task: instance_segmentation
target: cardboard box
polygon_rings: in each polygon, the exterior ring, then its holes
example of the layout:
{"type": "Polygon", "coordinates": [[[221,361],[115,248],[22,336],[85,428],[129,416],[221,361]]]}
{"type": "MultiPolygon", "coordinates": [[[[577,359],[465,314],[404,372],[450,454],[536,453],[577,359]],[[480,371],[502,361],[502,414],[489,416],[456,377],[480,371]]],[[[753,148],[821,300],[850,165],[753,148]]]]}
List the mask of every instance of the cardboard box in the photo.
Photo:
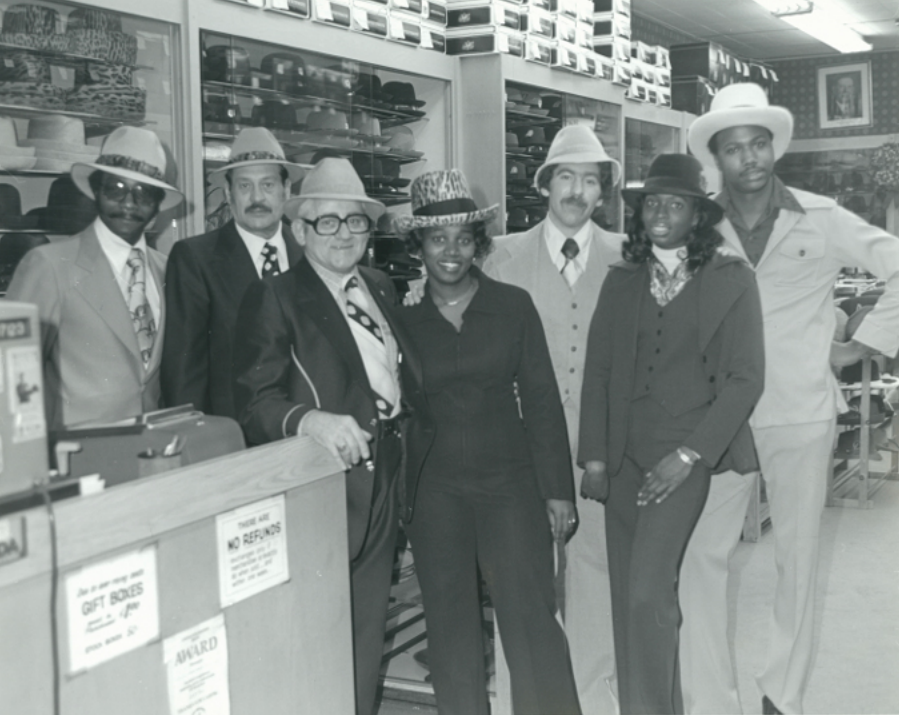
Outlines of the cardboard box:
{"type": "Polygon", "coordinates": [[[480,26],[465,28],[456,28],[447,30],[446,47],[446,55],[490,54],[501,53],[521,57],[524,53],[524,33],[519,32],[496,26],[480,26]]]}
{"type": "Polygon", "coordinates": [[[533,5],[523,8],[522,19],[522,28],[528,35],[540,37],[550,40],[554,39],[555,35],[555,22],[553,16],[549,11],[539,8],[533,5]]]}
{"type": "Polygon", "coordinates": [[[554,45],[552,52],[551,66],[555,68],[560,68],[574,72],[578,72],[578,48],[572,44],[557,41],[554,45]]]}
{"type": "Polygon", "coordinates": [[[655,46],[646,43],[638,40],[632,40],[631,45],[631,54],[632,58],[648,64],[655,65],[656,63],[656,57],[655,46]]]}
{"type": "Polygon", "coordinates": [[[502,0],[468,0],[460,3],[454,2],[448,5],[447,20],[447,28],[453,30],[479,26],[488,27],[500,27],[515,31],[521,31],[522,7],[502,0]]]}
{"type": "Polygon", "coordinates": [[[711,102],[717,91],[716,86],[706,77],[678,78],[673,77],[671,88],[671,105],[674,109],[688,112],[698,115],[703,114],[709,110],[711,102]]]}
{"type": "Polygon", "coordinates": [[[551,40],[533,35],[525,35],[525,52],[524,56],[526,60],[548,66],[551,65],[553,44],[551,40]]]}
{"type": "Polygon", "coordinates": [[[386,38],[388,34],[388,11],[384,5],[370,0],[353,0],[351,11],[351,29],[373,35],[382,38],[386,38]]]}
{"type": "Polygon", "coordinates": [[[395,13],[388,10],[387,27],[387,39],[396,42],[417,46],[421,45],[421,20],[403,12],[395,13]]]}
{"type": "Polygon", "coordinates": [[[569,17],[574,20],[578,19],[579,12],[578,8],[579,0],[551,0],[551,11],[558,15],[569,17]]]}
{"type": "Polygon", "coordinates": [[[658,106],[668,107],[672,106],[671,88],[658,87],[657,89],[656,102],[658,106]]]}
{"type": "Polygon", "coordinates": [[[598,53],[594,52],[594,54],[596,61],[596,76],[601,79],[608,81],[612,81],[613,75],[614,61],[610,58],[598,53]]]}
{"type": "Polygon", "coordinates": [[[301,18],[308,19],[311,14],[310,0],[268,0],[268,7],[277,10],[295,15],[301,18]]]}
{"type": "Polygon", "coordinates": [[[392,13],[403,12],[420,18],[422,16],[423,0],[388,0],[388,7],[392,13]]]}
{"type": "Polygon", "coordinates": [[[557,13],[553,13],[553,18],[555,25],[555,39],[560,42],[567,43],[573,45],[577,45],[577,35],[578,23],[575,19],[565,15],[561,15],[557,13]]]}
{"type": "Polygon", "coordinates": [[[631,17],[631,0],[593,0],[593,6],[594,12],[612,12],[631,17]]]}
{"type": "Polygon", "coordinates": [[[345,28],[351,27],[351,9],[349,0],[313,0],[312,9],[312,17],[313,21],[345,28]]]}
{"type": "Polygon", "coordinates": [[[421,25],[421,45],[422,49],[432,50],[442,53],[446,53],[446,30],[445,26],[433,23],[423,21],[421,25]]]}
{"type": "Polygon", "coordinates": [[[422,5],[422,15],[423,21],[439,26],[446,27],[447,21],[447,5],[445,1],[441,0],[423,0],[422,5]]]}

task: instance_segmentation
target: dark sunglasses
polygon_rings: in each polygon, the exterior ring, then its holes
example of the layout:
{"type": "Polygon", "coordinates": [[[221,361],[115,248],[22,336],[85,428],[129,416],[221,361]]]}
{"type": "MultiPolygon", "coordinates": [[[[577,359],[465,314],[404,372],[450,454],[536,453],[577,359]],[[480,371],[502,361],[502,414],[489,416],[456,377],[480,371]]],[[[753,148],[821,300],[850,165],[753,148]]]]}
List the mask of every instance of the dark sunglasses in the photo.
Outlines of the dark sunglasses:
{"type": "Polygon", "coordinates": [[[164,191],[160,188],[139,183],[132,187],[119,180],[103,180],[100,189],[104,197],[117,203],[123,203],[129,194],[134,204],[146,207],[153,206],[161,202],[164,197],[164,191]]]}

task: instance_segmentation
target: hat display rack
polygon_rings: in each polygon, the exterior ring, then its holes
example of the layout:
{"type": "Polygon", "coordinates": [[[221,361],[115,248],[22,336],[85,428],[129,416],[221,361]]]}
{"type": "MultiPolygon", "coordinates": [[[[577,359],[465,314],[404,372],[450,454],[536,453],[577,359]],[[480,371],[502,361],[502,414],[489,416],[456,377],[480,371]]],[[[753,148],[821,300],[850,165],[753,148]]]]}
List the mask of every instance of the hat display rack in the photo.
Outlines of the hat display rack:
{"type": "MultiPolygon", "coordinates": [[[[271,131],[290,160],[308,166],[327,156],[342,156],[350,160],[362,180],[368,195],[389,207],[408,204],[410,180],[426,166],[426,155],[415,145],[419,128],[428,126],[427,102],[418,96],[423,82],[429,80],[335,57],[205,31],[200,35],[203,48],[202,68],[204,163],[206,175],[228,162],[234,137],[245,127],[262,126],[271,131]]],[[[368,263],[384,270],[403,288],[402,283],[420,276],[421,262],[407,253],[404,242],[393,234],[390,221],[385,220],[374,230],[368,263]]],[[[224,193],[214,188],[207,196],[207,225],[221,224],[224,193]]]]}

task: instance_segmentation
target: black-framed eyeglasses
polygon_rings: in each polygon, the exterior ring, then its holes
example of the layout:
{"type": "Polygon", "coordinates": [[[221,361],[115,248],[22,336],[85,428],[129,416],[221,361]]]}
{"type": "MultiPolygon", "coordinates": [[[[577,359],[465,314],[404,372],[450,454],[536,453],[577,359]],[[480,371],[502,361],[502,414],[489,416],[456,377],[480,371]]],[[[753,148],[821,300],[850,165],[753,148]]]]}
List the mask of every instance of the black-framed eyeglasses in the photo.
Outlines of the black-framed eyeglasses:
{"type": "Polygon", "coordinates": [[[148,207],[160,202],[164,196],[164,191],[160,188],[139,183],[131,187],[121,180],[104,180],[100,187],[101,192],[108,200],[120,203],[124,201],[129,194],[136,205],[148,207]]]}
{"type": "Polygon", "coordinates": [[[336,235],[339,231],[342,224],[346,224],[348,231],[352,234],[362,234],[368,232],[372,226],[371,220],[367,215],[358,213],[356,214],[350,214],[342,218],[336,215],[331,214],[318,217],[314,220],[303,218],[304,222],[312,227],[319,235],[326,236],[336,235]]]}

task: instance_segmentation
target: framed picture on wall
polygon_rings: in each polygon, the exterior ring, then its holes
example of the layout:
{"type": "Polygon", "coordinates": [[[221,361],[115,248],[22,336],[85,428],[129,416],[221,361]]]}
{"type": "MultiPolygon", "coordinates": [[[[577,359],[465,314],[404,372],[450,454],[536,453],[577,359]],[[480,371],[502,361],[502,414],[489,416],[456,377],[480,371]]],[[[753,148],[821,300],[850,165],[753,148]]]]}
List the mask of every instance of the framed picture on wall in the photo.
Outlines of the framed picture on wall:
{"type": "Polygon", "coordinates": [[[822,67],[817,70],[818,116],[819,129],[835,129],[849,127],[866,126],[872,124],[872,103],[870,62],[822,67]]]}

